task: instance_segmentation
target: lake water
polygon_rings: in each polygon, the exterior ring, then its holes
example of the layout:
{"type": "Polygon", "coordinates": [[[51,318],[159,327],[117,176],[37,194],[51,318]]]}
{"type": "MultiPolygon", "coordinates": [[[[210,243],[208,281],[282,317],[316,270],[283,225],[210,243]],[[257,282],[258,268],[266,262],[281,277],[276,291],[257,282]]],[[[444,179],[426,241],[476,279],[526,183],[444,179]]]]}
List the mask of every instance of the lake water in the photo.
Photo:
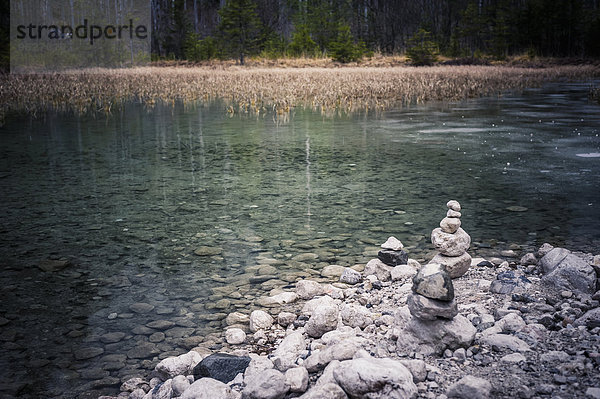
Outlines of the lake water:
{"type": "Polygon", "coordinates": [[[97,397],[100,393],[116,394],[122,378],[148,374],[160,358],[183,353],[198,345],[217,350],[223,345],[223,318],[232,311],[251,312],[256,299],[305,277],[317,278],[327,264],[351,265],[367,262],[390,234],[404,242],[413,258],[426,261],[433,255],[428,236],[445,214],[445,202],[454,198],[463,204],[463,227],[474,239],[470,253],[490,256],[513,247],[519,255],[545,242],[598,253],[600,246],[600,105],[587,101],[588,84],[554,84],[521,93],[449,104],[414,106],[377,115],[322,115],[318,112],[295,110],[288,118],[226,114],[222,105],[145,109],[135,104],[108,118],[53,115],[37,119],[10,117],[0,129],[0,246],[2,257],[0,320],[0,392],[7,397],[97,397]],[[44,272],[38,266],[59,265],[69,263],[62,271],[44,272]]]}

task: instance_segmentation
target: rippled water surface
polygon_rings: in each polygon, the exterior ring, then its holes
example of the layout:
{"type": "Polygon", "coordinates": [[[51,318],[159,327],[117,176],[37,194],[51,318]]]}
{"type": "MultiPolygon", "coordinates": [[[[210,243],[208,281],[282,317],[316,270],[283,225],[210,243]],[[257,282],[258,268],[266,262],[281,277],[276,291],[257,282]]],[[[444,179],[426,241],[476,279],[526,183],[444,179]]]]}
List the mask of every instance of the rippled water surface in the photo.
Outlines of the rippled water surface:
{"type": "Polygon", "coordinates": [[[0,244],[2,259],[0,318],[0,391],[8,397],[97,397],[100,393],[117,394],[121,380],[128,376],[145,375],[161,358],[182,353],[199,345],[215,350],[222,346],[221,328],[225,315],[236,310],[249,313],[258,298],[305,277],[317,278],[327,264],[351,265],[367,261],[390,234],[403,241],[414,258],[425,260],[432,254],[427,236],[445,214],[445,201],[456,198],[463,206],[463,228],[473,237],[472,253],[500,251],[518,243],[527,249],[545,242],[598,252],[600,241],[600,106],[587,101],[588,84],[556,84],[518,94],[443,105],[416,106],[379,115],[324,116],[316,112],[296,110],[287,121],[269,116],[228,116],[218,104],[197,108],[169,107],[146,110],[134,104],[107,119],[54,115],[39,119],[11,118],[0,129],[0,244]],[[59,271],[42,271],[40,267],[65,267],[59,271]]]}

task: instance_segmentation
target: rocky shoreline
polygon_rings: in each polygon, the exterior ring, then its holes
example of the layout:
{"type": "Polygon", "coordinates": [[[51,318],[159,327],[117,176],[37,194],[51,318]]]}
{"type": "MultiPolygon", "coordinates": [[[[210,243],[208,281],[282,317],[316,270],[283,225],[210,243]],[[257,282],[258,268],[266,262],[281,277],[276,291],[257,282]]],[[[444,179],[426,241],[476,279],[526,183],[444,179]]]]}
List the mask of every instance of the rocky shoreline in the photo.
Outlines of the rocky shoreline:
{"type": "Polygon", "coordinates": [[[600,283],[600,255],[573,252],[546,244],[514,261],[497,258],[471,258],[468,252],[470,237],[460,226],[460,203],[450,200],[446,216],[432,234],[432,242],[439,252],[430,263],[422,266],[405,252],[400,241],[392,236],[384,243],[378,257],[363,266],[346,267],[331,265],[326,272],[339,281],[329,284],[306,279],[297,282],[293,290],[276,290],[259,301],[265,310],[255,310],[249,314],[235,312],[228,315],[224,335],[227,345],[218,352],[198,347],[185,354],[160,360],[148,380],[137,376],[122,383],[119,398],[143,399],[194,398],[432,398],[600,398],[600,283]],[[283,309],[271,315],[269,309],[283,309]]]}

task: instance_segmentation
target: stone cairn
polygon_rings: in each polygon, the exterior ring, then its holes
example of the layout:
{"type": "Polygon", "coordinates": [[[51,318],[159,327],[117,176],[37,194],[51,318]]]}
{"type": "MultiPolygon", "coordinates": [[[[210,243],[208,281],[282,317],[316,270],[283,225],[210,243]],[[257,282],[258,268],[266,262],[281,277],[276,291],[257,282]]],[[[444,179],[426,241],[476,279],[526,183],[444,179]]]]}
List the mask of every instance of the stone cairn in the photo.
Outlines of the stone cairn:
{"type": "Polygon", "coordinates": [[[439,252],[430,262],[432,264],[438,264],[443,266],[448,274],[452,279],[460,277],[466,273],[471,264],[471,257],[467,252],[471,242],[471,238],[461,227],[461,206],[457,201],[452,200],[447,203],[448,210],[446,216],[440,223],[440,227],[433,230],[431,236],[431,241],[434,246],[439,252]]]}
{"type": "Polygon", "coordinates": [[[458,313],[457,304],[454,297],[454,290],[452,280],[442,265],[434,263],[429,263],[420,269],[413,279],[412,293],[407,297],[407,303],[410,313],[415,317],[422,320],[453,319],[458,313]]]}
{"type": "Polygon", "coordinates": [[[390,236],[385,243],[381,245],[382,250],[378,251],[378,259],[387,265],[394,267],[400,265],[407,264],[408,259],[408,255],[403,249],[403,244],[396,237],[390,236]]]}

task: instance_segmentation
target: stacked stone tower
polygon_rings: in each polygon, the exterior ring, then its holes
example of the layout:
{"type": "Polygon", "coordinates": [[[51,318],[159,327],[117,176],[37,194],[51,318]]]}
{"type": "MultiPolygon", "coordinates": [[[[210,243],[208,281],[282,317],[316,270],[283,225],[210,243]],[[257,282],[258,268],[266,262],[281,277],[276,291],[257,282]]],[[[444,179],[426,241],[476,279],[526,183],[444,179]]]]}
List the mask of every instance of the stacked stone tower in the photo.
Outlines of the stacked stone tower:
{"type": "Polygon", "coordinates": [[[461,206],[457,201],[452,200],[447,203],[448,210],[446,216],[440,223],[440,227],[433,230],[431,236],[431,241],[434,246],[439,252],[429,263],[443,265],[451,279],[460,277],[466,273],[471,264],[471,257],[467,252],[471,242],[471,238],[461,227],[461,206]]]}

